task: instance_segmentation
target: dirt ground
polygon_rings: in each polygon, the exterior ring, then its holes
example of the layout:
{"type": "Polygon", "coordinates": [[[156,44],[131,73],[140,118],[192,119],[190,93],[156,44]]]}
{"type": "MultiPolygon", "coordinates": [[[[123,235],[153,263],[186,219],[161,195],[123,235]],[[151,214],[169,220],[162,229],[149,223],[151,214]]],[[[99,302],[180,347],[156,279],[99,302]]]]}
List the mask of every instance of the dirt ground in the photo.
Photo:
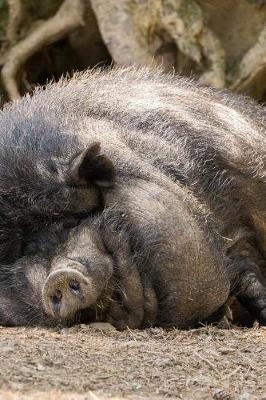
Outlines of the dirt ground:
{"type": "Polygon", "coordinates": [[[184,399],[248,400],[253,399],[266,400],[266,328],[238,329],[223,330],[210,327],[187,331],[152,329],[144,331],[133,331],[117,332],[109,324],[92,326],[79,326],[66,329],[51,330],[36,328],[0,328],[0,400],[101,400],[106,398],[119,399],[163,399],[167,398],[184,399]]]}

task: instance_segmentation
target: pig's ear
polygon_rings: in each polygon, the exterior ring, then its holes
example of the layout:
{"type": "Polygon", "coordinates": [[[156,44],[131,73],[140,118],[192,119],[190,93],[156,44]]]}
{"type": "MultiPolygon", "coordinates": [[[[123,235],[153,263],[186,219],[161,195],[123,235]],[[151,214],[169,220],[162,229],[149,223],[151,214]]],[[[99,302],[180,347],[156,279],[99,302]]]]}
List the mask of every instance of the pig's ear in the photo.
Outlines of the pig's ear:
{"type": "Polygon", "coordinates": [[[92,182],[99,186],[104,187],[109,187],[113,185],[114,179],[114,167],[112,161],[108,157],[101,153],[100,143],[97,142],[92,144],[85,150],[81,153],[72,161],[70,169],[70,178],[72,182],[81,183],[85,181],[88,183],[92,182]]]}

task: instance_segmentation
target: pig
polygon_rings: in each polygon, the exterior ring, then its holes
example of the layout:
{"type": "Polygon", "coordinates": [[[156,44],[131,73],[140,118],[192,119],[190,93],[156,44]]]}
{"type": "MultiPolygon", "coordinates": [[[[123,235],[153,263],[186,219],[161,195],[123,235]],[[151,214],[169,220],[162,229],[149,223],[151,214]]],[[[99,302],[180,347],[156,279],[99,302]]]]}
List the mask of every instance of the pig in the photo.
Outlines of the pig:
{"type": "Polygon", "coordinates": [[[259,268],[265,264],[265,153],[265,109],[242,97],[236,97],[230,93],[207,88],[189,80],[148,69],[137,69],[133,67],[106,71],[89,71],[37,90],[34,94],[6,107],[0,115],[0,172],[1,226],[0,251],[2,262],[13,262],[23,254],[25,238],[42,227],[70,216],[86,216],[91,212],[102,211],[108,226],[113,217],[118,227],[127,233],[133,258],[139,271],[148,277],[156,294],[158,306],[158,325],[167,326],[190,327],[204,320],[211,320],[222,311],[229,296],[236,295],[240,301],[263,325],[266,321],[266,301],[265,282],[259,268]]]}

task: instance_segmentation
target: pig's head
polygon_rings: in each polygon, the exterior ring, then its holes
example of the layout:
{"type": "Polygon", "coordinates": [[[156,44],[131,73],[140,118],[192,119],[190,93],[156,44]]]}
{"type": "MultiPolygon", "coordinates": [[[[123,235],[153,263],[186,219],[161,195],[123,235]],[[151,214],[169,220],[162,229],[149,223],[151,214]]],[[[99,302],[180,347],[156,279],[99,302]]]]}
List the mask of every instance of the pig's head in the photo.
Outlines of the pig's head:
{"type": "Polygon", "coordinates": [[[100,227],[101,222],[97,217],[85,220],[77,227],[71,230],[68,239],[63,245],[58,247],[58,250],[52,261],[50,270],[42,289],[42,296],[43,306],[47,315],[56,320],[62,321],[69,320],[81,310],[92,308],[98,308],[97,304],[103,300],[111,289],[111,282],[114,270],[114,259],[104,244],[100,227]]]}

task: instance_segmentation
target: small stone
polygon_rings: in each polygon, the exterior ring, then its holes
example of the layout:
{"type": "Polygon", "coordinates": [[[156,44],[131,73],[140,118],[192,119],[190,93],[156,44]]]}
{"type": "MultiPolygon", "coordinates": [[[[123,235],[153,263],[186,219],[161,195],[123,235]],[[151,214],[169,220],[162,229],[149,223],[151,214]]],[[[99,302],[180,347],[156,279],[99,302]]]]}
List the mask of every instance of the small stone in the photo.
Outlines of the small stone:
{"type": "Polygon", "coordinates": [[[24,389],[25,385],[23,383],[17,382],[10,382],[9,384],[9,388],[12,390],[16,391],[20,391],[24,389]]]}
{"type": "Polygon", "coordinates": [[[226,391],[226,390],[221,389],[217,389],[213,391],[213,399],[216,400],[232,400],[232,398],[231,394],[226,391]]]}
{"type": "Polygon", "coordinates": [[[132,388],[135,392],[136,389],[136,391],[141,389],[142,387],[139,383],[135,382],[133,383],[132,384],[132,388]]]}
{"type": "Polygon", "coordinates": [[[100,322],[93,322],[95,323],[91,323],[89,326],[91,329],[104,332],[117,332],[116,328],[112,325],[110,323],[100,322]]]}
{"type": "Polygon", "coordinates": [[[45,366],[44,366],[41,364],[37,364],[37,367],[36,367],[38,371],[44,371],[46,369],[45,366]]]}
{"type": "Polygon", "coordinates": [[[237,400],[252,400],[253,398],[254,397],[250,394],[246,392],[245,392],[241,394],[237,397],[237,400]]]}

